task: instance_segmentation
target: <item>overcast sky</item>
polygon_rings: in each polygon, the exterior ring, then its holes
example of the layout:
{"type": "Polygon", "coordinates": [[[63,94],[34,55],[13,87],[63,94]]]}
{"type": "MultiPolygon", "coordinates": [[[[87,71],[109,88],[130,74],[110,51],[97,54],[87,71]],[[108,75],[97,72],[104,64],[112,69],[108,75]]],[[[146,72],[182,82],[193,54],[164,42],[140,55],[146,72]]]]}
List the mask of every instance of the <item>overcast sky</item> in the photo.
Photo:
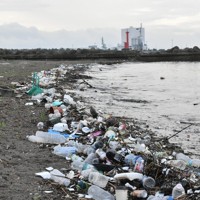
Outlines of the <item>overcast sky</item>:
{"type": "Polygon", "coordinates": [[[126,28],[131,26],[135,27],[139,27],[141,23],[145,29],[146,42],[149,48],[163,48],[167,49],[177,45],[181,48],[197,46],[200,46],[200,0],[0,0],[0,48],[57,48],[61,47],[66,48],[71,48],[86,47],[95,44],[100,45],[102,35],[108,47],[112,47],[121,42],[121,29],[126,28]]]}

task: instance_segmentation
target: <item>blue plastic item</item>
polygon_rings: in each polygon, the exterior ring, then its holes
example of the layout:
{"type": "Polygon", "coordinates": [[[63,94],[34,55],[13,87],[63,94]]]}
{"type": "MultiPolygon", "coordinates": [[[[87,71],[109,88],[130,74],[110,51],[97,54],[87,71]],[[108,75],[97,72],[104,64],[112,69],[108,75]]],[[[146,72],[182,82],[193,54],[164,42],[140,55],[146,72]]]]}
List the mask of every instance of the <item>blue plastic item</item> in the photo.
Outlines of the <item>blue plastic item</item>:
{"type": "MultiPolygon", "coordinates": [[[[70,134],[64,133],[62,131],[62,134],[60,132],[56,131],[55,131],[52,129],[48,129],[48,132],[54,134],[59,134],[63,135],[65,138],[69,138],[70,136],[70,134]]],[[[76,135],[71,135],[72,138],[77,138],[80,136],[76,135]]]]}

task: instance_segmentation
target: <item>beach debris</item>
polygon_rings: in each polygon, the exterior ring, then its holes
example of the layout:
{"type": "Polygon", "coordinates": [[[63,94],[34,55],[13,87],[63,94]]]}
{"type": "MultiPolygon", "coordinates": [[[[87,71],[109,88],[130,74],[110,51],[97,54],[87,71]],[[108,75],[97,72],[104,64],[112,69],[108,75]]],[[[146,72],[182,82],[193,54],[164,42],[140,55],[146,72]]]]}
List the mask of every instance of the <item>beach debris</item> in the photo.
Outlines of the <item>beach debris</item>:
{"type": "MultiPolygon", "coordinates": [[[[191,124],[167,138],[156,138],[152,131],[137,126],[137,123],[132,119],[123,119],[110,115],[106,115],[102,111],[98,111],[92,106],[88,107],[78,100],[76,95],[68,89],[63,88],[59,88],[59,82],[63,80],[68,71],[67,66],[62,65],[48,73],[40,72],[38,76],[43,85],[47,86],[47,79],[51,84],[51,88],[47,89],[43,89],[43,92],[34,96],[31,100],[39,102],[39,105],[44,105],[47,112],[48,122],[40,122],[37,124],[38,130],[35,135],[26,136],[29,141],[38,143],[51,144],[49,147],[53,154],[60,156],[66,168],[66,161],[69,167],[63,172],[51,167],[42,172],[34,174],[47,180],[52,181],[62,187],[67,188],[67,196],[75,195],[74,199],[91,199],[100,200],[105,199],[112,200],[135,199],[139,198],[152,200],[177,199],[183,198],[184,199],[200,199],[200,160],[185,154],[181,148],[170,143],[169,140],[192,125],[191,124]],[[44,130],[44,124],[49,124],[48,130],[44,130]]],[[[89,86],[86,81],[83,82],[89,86]]]]}

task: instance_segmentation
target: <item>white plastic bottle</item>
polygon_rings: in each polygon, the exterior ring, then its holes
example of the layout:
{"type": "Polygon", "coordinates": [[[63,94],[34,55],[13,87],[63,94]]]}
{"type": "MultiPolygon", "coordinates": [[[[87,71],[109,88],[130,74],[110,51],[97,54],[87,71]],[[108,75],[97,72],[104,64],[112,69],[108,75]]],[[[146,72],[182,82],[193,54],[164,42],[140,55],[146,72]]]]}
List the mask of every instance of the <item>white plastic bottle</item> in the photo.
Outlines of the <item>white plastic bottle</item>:
{"type": "Polygon", "coordinates": [[[109,180],[109,177],[103,175],[98,172],[91,172],[89,175],[89,181],[94,184],[100,187],[105,188],[109,180]]]}
{"type": "Polygon", "coordinates": [[[98,200],[115,200],[115,197],[110,193],[95,185],[93,185],[89,187],[88,192],[88,193],[93,199],[98,200]]]}
{"type": "Polygon", "coordinates": [[[178,196],[179,197],[185,194],[185,190],[182,185],[183,184],[179,183],[173,188],[172,192],[172,196],[175,200],[178,196]]]}

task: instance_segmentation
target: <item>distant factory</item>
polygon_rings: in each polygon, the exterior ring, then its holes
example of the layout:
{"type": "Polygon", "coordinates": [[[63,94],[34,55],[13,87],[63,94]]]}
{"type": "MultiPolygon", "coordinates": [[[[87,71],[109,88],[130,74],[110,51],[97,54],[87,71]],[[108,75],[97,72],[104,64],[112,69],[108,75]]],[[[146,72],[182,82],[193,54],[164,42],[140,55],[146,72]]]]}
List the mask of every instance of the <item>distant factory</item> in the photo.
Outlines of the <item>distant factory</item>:
{"type": "Polygon", "coordinates": [[[147,48],[146,44],[145,43],[145,30],[142,26],[142,25],[138,28],[131,27],[127,28],[121,29],[121,48],[124,49],[131,49],[140,51],[142,50],[146,50],[147,48]]]}

